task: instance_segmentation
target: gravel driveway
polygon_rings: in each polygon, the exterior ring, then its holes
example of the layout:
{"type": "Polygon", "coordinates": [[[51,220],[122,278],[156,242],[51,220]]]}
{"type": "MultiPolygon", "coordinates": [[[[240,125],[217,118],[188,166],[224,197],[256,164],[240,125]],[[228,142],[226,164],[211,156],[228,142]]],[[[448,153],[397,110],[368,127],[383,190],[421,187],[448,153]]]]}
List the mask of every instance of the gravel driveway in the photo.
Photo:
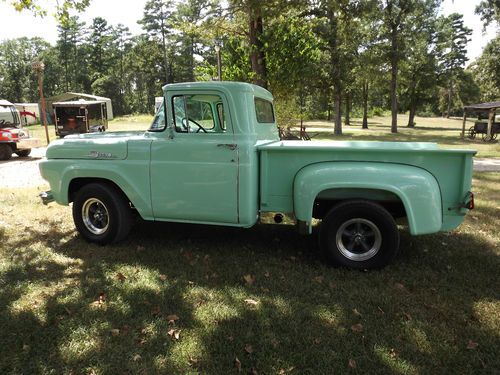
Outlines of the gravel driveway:
{"type": "MultiPolygon", "coordinates": [[[[45,157],[45,148],[33,149],[30,157],[24,158],[20,158],[15,155],[9,161],[0,161],[0,187],[40,187],[40,189],[48,189],[49,187],[47,182],[41,178],[38,167],[39,162],[45,157]]],[[[474,159],[474,171],[500,171],[500,158],[488,158],[484,159],[474,159]]]]}

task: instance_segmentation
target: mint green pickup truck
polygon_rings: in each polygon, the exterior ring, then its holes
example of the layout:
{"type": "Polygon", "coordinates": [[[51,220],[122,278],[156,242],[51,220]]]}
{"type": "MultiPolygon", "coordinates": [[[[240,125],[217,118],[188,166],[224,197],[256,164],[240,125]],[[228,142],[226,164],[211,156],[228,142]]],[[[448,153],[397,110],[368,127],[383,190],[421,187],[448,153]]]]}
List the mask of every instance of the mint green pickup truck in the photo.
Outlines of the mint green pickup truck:
{"type": "Polygon", "coordinates": [[[41,194],[45,204],[53,200],[65,206],[71,202],[74,221],[79,233],[88,241],[100,244],[116,242],[125,238],[132,227],[134,211],[146,220],[221,225],[247,228],[265,220],[277,223],[295,223],[300,233],[311,234],[314,225],[319,224],[319,243],[328,259],[338,265],[362,269],[383,267],[395,257],[399,248],[399,234],[395,219],[406,216],[410,233],[418,235],[451,230],[459,225],[473,205],[471,189],[473,151],[440,149],[435,143],[413,143],[346,141],[286,141],[279,138],[273,106],[273,97],[267,90],[251,84],[231,82],[197,82],[165,85],[164,100],[148,131],[73,135],[51,143],[40,166],[41,175],[50,183],[50,191],[41,194]]]}

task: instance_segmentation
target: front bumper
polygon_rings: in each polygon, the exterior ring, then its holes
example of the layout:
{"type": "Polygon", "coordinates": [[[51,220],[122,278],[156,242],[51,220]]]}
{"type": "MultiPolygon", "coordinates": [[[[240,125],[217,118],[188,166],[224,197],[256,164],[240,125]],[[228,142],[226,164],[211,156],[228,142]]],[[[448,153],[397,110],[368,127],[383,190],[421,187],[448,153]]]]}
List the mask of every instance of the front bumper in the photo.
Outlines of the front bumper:
{"type": "Polygon", "coordinates": [[[39,196],[41,199],[43,204],[46,205],[50,203],[55,201],[51,191],[40,192],[39,196]]]}
{"type": "Polygon", "coordinates": [[[41,141],[37,138],[21,138],[16,143],[16,148],[19,150],[29,149],[41,147],[41,141]]]}

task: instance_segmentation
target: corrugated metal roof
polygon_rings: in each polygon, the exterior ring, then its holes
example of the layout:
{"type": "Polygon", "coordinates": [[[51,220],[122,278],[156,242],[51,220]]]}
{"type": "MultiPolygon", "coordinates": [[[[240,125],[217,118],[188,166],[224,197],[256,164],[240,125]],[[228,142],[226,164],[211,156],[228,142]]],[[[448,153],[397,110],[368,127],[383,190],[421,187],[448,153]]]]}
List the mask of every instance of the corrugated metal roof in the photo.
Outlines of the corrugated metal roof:
{"type": "Polygon", "coordinates": [[[5,106],[11,106],[14,105],[10,102],[9,101],[0,99],[0,105],[5,106]]]}
{"type": "Polygon", "coordinates": [[[500,101],[495,101],[497,102],[488,102],[475,104],[469,105],[464,106],[464,109],[471,109],[486,110],[500,108],[500,101]]]}

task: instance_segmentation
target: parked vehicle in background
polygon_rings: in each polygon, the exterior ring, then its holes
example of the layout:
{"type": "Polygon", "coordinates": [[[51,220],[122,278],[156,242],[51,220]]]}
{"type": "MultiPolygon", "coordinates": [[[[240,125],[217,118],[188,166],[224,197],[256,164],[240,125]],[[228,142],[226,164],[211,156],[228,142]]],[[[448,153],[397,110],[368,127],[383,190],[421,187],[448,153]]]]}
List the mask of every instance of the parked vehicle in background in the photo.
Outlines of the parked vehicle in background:
{"type": "Polygon", "coordinates": [[[164,98],[148,131],[82,135],[54,141],[47,149],[46,159],[40,163],[41,175],[50,183],[51,191],[41,194],[45,204],[53,200],[67,206],[71,201],[75,226],[86,240],[100,244],[116,242],[125,238],[133,225],[132,212],[137,212],[144,220],[250,227],[269,218],[276,224],[295,223],[300,233],[311,234],[315,223],[321,221],[319,232],[320,245],[328,259],[333,263],[359,269],[383,267],[392,261],[399,249],[399,234],[395,218],[406,216],[410,233],[418,235],[451,230],[459,225],[473,205],[471,190],[473,150],[440,149],[435,143],[375,142],[357,141],[284,141],[279,138],[271,93],[259,86],[234,82],[198,82],[165,85],[164,98]]]}
{"type": "Polygon", "coordinates": [[[52,104],[54,112],[54,118],[56,135],[60,137],[64,137],[71,134],[76,134],[100,132],[104,132],[108,127],[107,110],[105,101],[90,101],[81,100],[77,101],[57,102],[52,104]]]}
{"type": "Polygon", "coordinates": [[[4,100],[0,100],[0,160],[9,160],[14,153],[21,157],[27,157],[31,152],[32,148],[40,147],[41,143],[39,139],[30,137],[28,130],[22,128],[19,112],[11,102],[4,100]]]}

